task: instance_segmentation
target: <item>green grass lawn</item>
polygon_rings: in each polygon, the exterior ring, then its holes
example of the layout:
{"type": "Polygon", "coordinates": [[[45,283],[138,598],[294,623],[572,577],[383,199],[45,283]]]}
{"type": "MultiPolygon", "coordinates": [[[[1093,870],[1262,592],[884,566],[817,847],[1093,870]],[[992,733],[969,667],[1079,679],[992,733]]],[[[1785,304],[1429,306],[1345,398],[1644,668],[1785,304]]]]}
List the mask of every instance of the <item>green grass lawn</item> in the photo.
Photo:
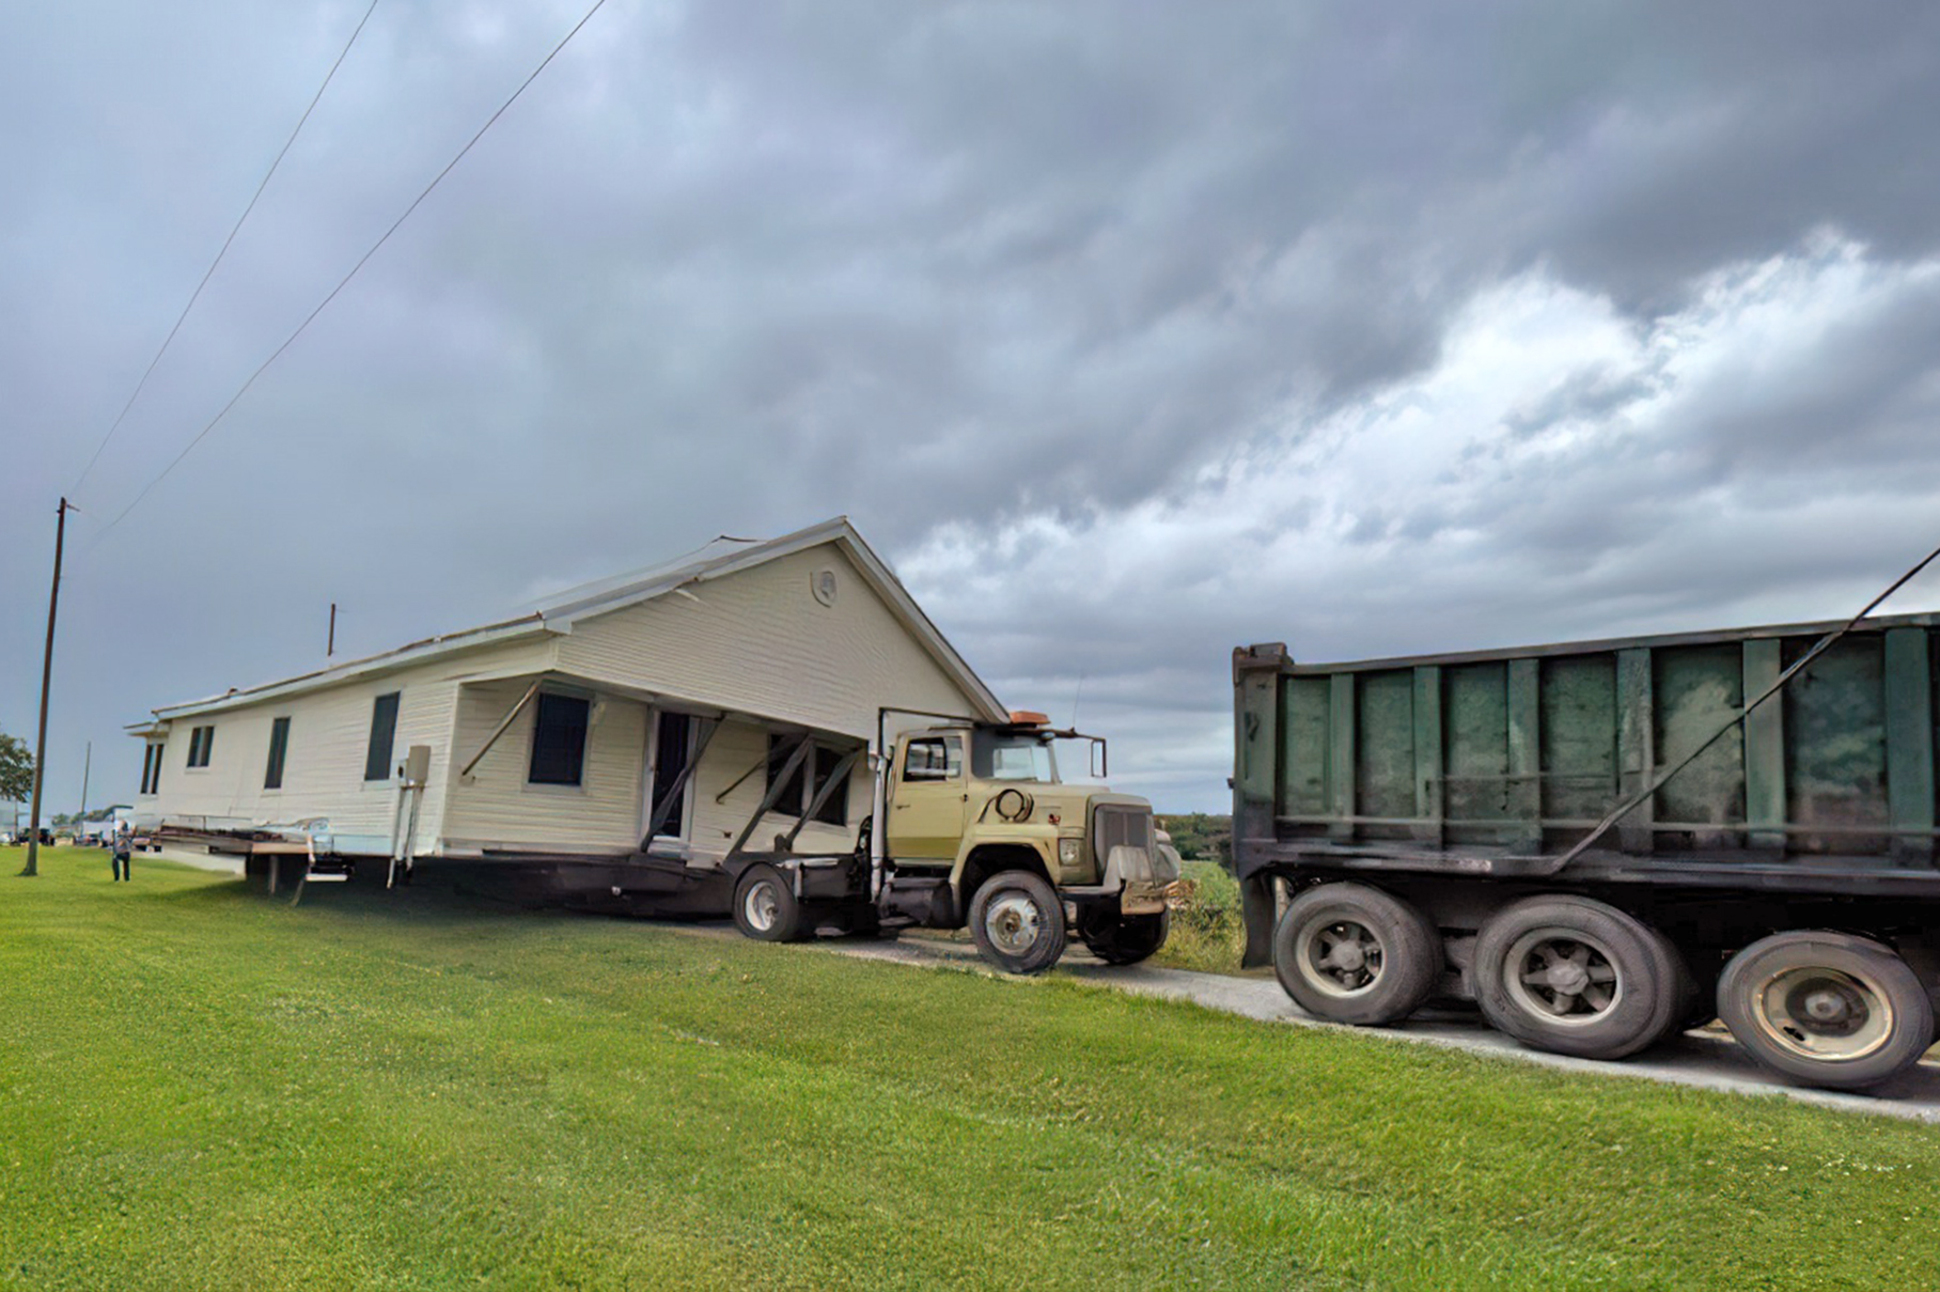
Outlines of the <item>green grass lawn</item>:
{"type": "Polygon", "coordinates": [[[40,879],[16,879],[18,851],[0,852],[0,1286],[34,1288],[830,1288],[1475,1287],[1922,1288],[1940,1285],[1940,1130],[1898,1121],[1549,1070],[1331,1031],[1264,1025],[1061,980],[1013,981],[962,970],[920,970],[621,921],[504,910],[433,895],[316,889],[296,909],[228,879],[136,858],[136,883],[112,886],[98,851],[44,851],[40,879]]]}

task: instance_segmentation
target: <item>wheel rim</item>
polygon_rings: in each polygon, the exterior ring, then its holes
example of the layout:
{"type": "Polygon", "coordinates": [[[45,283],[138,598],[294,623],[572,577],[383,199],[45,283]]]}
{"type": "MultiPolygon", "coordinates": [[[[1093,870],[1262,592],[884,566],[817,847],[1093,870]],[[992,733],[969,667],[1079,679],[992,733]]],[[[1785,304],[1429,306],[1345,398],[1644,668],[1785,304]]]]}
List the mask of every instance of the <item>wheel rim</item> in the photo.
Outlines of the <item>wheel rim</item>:
{"type": "Polygon", "coordinates": [[[1354,920],[1343,919],[1324,923],[1316,922],[1302,930],[1298,944],[1296,961],[1308,981],[1319,990],[1336,997],[1351,997],[1371,990],[1379,980],[1385,965],[1385,946],[1369,926],[1354,920]]]}
{"type": "Polygon", "coordinates": [[[991,944],[1004,954],[1015,956],[1026,954],[1037,945],[1043,933],[1043,918],[1036,902],[1023,893],[1005,893],[987,905],[984,920],[984,930],[991,944]]]}
{"type": "Polygon", "coordinates": [[[744,918],[749,927],[759,932],[769,932],[776,923],[779,912],[779,898],[772,881],[762,880],[750,886],[743,898],[742,906],[744,918]]]}
{"type": "Polygon", "coordinates": [[[1895,1016],[1891,1001],[1876,986],[1852,975],[1822,966],[1801,966],[1779,972],[1766,980],[1754,997],[1754,1019],[1761,1032],[1775,1045],[1797,1056],[1817,1060],[1852,1060],[1868,1056],[1887,1044],[1893,1031],[1895,1016]]]}
{"type": "Polygon", "coordinates": [[[1505,958],[1506,982],[1511,997],[1526,1011],[1545,1020],[1567,1026],[1589,1026],[1607,1017],[1622,1003],[1624,988],[1622,976],[1608,947],[1578,930],[1547,928],[1532,930],[1514,942],[1505,958]]]}

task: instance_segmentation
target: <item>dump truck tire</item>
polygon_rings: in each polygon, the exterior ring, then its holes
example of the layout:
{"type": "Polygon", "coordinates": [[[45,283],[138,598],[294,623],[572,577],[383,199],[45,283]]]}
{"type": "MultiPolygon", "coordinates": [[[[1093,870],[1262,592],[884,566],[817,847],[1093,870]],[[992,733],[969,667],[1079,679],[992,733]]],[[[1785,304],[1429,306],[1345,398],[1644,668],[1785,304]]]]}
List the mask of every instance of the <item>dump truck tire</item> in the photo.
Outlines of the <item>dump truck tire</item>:
{"type": "Polygon", "coordinates": [[[808,927],[804,911],[785,875],[776,867],[764,863],[749,867],[742,875],[735,888],[733,916],[737,928],[750,939],[774,942],[786,942],[798,940],[812,930],[808,927]]]}
{"type": "Polygon", "coordinates": [[[1760,1064],[1777,1073],[1821,1088],[1852,1089],[1877,1085],[1918,1062],[1935,1032],[1932,1002],[1916,974],[1897,954],[1879,942],[1829,931],[1791,931],[1773,935],[1743,948],[1726,966],[1718,988],[1719,1013],[1735,1037],[1760,1064]]]}
{"type": "Polygon", "coordinates": [[[1560,894],[1529,898],[1502,909],[1485,922],[1477,938],[1472,968],[1478,1006],[1493,1027],[1534,1048],[1579,1057],[1606,1059],[1626,1057],[1660,1040],[1676,1024],[1687,1004],[1674,950],[1653,930],[1617,908],[1589,899],[1560,894]]]}
{"type": "Polygon", "coordinates": [[[995,874],[978,889],[972,901],[968,921],[972,937],[982,957],[1004,972],[1022,975],[1040,974],[1053,966],[1062,955],[1067,939],[1062,905],[1054,890],[1042,877],[1026,871],[1014,870],[995,874]]]}
{"type": "Polygon", "coordinates": [[[1274,967],[1284,991],[1307,1012],[1330,1021],[1360,1025],[1386,1025],[1407,1017],[1425,1001],[1443,965],[1439,931],[1414,905],[1383,891],[1355,883],[1327,883],[1304,891],[1293,899],[1277,926],[1273,946],[1274,967]]]}

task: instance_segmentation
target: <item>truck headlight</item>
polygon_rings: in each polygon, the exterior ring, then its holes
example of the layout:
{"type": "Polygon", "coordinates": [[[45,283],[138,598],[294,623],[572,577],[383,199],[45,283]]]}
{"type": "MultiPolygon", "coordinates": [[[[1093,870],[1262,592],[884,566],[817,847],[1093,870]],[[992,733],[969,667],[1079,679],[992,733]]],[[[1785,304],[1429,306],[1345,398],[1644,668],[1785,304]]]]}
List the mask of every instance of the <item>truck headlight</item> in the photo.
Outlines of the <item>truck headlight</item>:
{"type": "Polygon", "coordinates": [[[1061,838],[1058,842],[1058,854],[1059,862],[1062,867],[1073,867],[1081,864],[1084,841],[1080,838],[1061,838]]]}

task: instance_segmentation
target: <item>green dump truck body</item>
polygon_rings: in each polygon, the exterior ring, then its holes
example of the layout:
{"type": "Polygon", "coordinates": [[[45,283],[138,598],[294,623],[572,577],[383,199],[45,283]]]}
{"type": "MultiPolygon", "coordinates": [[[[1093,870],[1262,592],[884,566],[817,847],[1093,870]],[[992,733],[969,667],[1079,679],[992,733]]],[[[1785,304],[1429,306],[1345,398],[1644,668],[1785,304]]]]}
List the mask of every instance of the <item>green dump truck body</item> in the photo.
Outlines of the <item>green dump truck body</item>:
{"type": "Polygon", "coordinates": [[[1310,1013],[1348,1023],[1394,1023],[1431,996],[1474,999],[1491,1024],[1536,1047],[1592,1057],[1621,1057],[1675,1034],[1681,1022],[1721,1015],[1759,1061],[1795,1079],[1856,1089],[1908,1068],[1931,1041],[1940,993],[1940,874],[1935,854],[1940,615],[1863,620],[1746,714],[1746,708],[1842,624],[1792,625],[1324,665],[1300,665],[1278,643],[1239,648],[1235,653],[1234,859],[1244,898],[1248,964],[1273,963],[1287,992],[1310,1013]]]}
{"type": "MultiPolygon", "coordinates": [[[[1609,811],[1714,735],[1836,625],[1800,625],[1319,666],[1295,664],[1278,645],[1235,651],[1237,754],[1235,785],[1236,860],[1243,876],[1275,864],[1426,868],[1505,876],[1543,872],[1609,811]]],[[[1940,894],[1940,873],[1934,869],[1936,681],[1940,660],[1933,615],[1866,622],[1839,641],[1570,865],[1572,872],[1606,878],[1847,891],[1855,885],[1940,894]]]]}

